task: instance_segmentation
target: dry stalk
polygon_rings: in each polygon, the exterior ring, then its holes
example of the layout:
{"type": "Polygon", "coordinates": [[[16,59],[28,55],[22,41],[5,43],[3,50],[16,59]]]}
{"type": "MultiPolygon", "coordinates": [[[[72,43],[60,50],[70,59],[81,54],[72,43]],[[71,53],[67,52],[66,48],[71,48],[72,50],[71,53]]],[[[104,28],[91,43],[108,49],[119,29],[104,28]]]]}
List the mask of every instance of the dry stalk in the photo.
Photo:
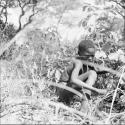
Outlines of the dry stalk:
{"type": "Polygon", "coordinates": [[[112,113],[112,114],[111,118],[116,117],[123,115],[125,116],[125,112],[120,112],[122,113],[112,113]]]}
{"type": "Polygon", "coordinates": [[[117,93],[117,92],[119,88],[120,83],[122,80],[122,78],[124,74],[125,67],[124,67],[121,74],[118,84],[114,92],[113,98],[112,101],[109,115],[106,121],[106,123],[109,123],[110,118],[111,118],[113,106],[117,93]]]}
{"type": "MultiPolygon", "coordinates": [[[[38,104],[37,102],[36,108],[42,109],[41,108],[43,109],[42,104],[49,106],[49,105],[52,106],[59,108],[57,109],[61,108],[70,112],[78,115],[83,117],[86,115],[84,113],[75,109],[69,107],[63,104],[58,102],[54,102],[48,99],[42,99],[40,103],[38,104]]],[[[19,99],[21,100],[17,100],[15,103],[15,101],[12,103],[7,105],[11,105],[10,108],[12,107],[13,109],[13,106],[26,105],[31,105],[31,109],[33,105],[34,107],[35,105],[33,104],[36,104],[36,101],[33,99],[28,100],[30,99],[23,99],[25,100],[19,99]]],[[[7,112],[7,114],[5,113],[6,111],[0,116],[2,117],[8,114],[7,112]]],[[[30,108],[29,106],[28,108],[30,108]]],[[[12,111],[11,113],[13,113],[12,111]]]]}

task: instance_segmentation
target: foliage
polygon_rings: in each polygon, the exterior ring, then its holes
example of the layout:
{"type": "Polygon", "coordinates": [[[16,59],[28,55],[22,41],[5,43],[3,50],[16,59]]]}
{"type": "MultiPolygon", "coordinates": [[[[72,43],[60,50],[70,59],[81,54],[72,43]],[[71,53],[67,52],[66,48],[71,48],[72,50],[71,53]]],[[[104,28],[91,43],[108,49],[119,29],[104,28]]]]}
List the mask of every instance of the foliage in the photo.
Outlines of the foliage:
{"type": "Polygon", "coordinates": [[[13,24],[7,24],[6,27],[4,23],[1,19],[0,22],[0,44],[5,43],[9,40],[13,38],[15,36],[16,32],[16,31],[13,24]]]}
{"type": "MultiPolygon", "coordinates": [[[[108,9],[108,12],[104,10],[104,12],[99,13],[98,10],[98,8],[91,7],[89,10],[90,6],[85,6],[84,9],[85,11],[87,8],[88,13],[88,14],[84,20],[83,18],[82,26],[85,27],[88,32],[87,36],[83,36],[83,38],[93,40],[97,46],[99,54],[96,55],[96,58],[97,56],[99,60],[97,62],[99,61],[102,65],[111,67],[113,69],[118,70],[120,66],[121,67],[124,66],[125,56],[122,57],[124,58],[124,59],[119,58],[123,53],[124,56],[125,51],[124,52],[124,47],[121,47],[121,49],[119,49],[119,41],[125,36],[122,36],[122,32],[124,31],[124,20],[117,17],[116,18],[116,14],[112,13],[111,8],[108,9]],[[89,24],[89,22],[92,18],[94,14],[95,19],[95,23],[92,24],[91,21],[89,24]],[[123,22],[119,29],[119,24],[121,24],[121,20],[123,22]],[[118,54],[118,50],[122,52],[122,54],[118,54]],[[120,23],[116,22],[121,19],[120,23]],[[117,38],[116,36],[117,34],[117,38]],[[100,53],[100,57],[99,55],[100,53]]],[[[112,79],[110,75],[106,76],[104,75],[100,77],[98,77],[97,86],[101,88],[108,88],[111,92],[111,90],[115,89],[115,92],[110,95],[107,95],[109,96],[104,98],[106,99],[101,101],[100,106],[101,110],[102,110],[109,113],[108,120],[107,118],[107,123],[109,123],[109,121],[108,121],[111,117],[111,112],[124,112],[125,105],[124,102],[122,104],[120,98],[125,95],[122,92],[122,86],[123,85],[119,86],[119,79],[117,78],[112,77],[112,79]],[[103,81],[103,86],[100,86],[100,82],[102,83],[103,81]],[[108,101],[109,98],[109,103],[108,101]],[[109,106],[109,111],[108,109],[109,106]],[[114,80],[115,78],[115,82],[114,80]],[[120,104],[119,102],[120,100],[120,104]]]]}
{"type": "MultiPolygon", "coordinates": [[[[98,75],[97,83],[96,83],[95,87],[108,90],[107,94],[103,96],[96,95],[95,92],[92,96],[91,102],[88,99],[89,110],[91,111],[86,116],[83,112],[79,111],[81,104],[81,99],[77,96],[74,97],[70,105],[68,106],[58,102],[58,97],[55,92],[57,88],[50,86],[50,82],[54,82],[59,85],[64,83],[58,83],[60,78],[61,72],[69,65],[71,57],[77,55],[77,49],[74,45],[75,43],[64,45],[62,46],[59,34],[56,27],[49,27],[43,30],[37,29],[28,30],[26,34],[27,38],[25,39],[24,43],[19,46],[15,43],[10,46],[8,50],[6,50],[3,57],[1,57],[0,70],[0,74],[2,74],[1,81],[1,104],[0,106],[1,118],[3,118],[9,114],[13,114],[21,123],[28,124],[32,123],[36,124],[45,124],[43,123],[58,124],[71,124],[93,124],[106,123],[114,124],[118,123],[120,124],[124,124],[125,108],[125,82],[123,78],[125,69],[124,64],[124,47],[120,48],[119,46],[119,42],[122,26],[115,25],[117,21],[121,22],[122,20],[113,13],[108,11],[114,15],[113,17],[107,14],[104,9],[100,14],[99,8],[89,5],[85,5],[82,10],[87,12],[85,19],[79,22],[86,30],[88,33],[82,36],[85,39],[89,39],[93,40],[97,48],[99,54],[97,54],[93,62],[110,68],[120,72],[121,76],[116,76],[110,73],[102,74],[98,75]],[[94,21],[92,20],[95,15],[95,21],[97,23],[92,24],[94,21]]],[[[77,7],[72,5],[68,6],[65,1],[54,0],[51,4],[59,13],[64,12],[64,9],[69,9],[77,7]],[[70,8],[64,8],[67,6],[70,8]],[[60,10],[59,7],[63,7],[60,10]]],[[[9,32],[13,29],[13,25],[8,28],[4,34],[4,39],[11,39],[11,32],[9,32]]],[[[73,2],[72,0],[68,0],[68,4],[73,2]]],[[[12,32],[13,37],[14,32],[12,32]]]]}
{"type": "MultiPolygon", "coordinates": [[[[120,43],[124,37],[122,34],[123,31],[124,33],[124,20],[121,18],[117,17],[117,15],[111,12],[112,8],[108,8],[108,12],[106,6],[103,11],[100,12],[99,10],[100,9],[93,6],[92,7],[89,5],[85,5],[83,9],[83,10],[88,12],[88,13],[84,19],[80,22],[80,26],[81,24],[86,30],[87,32],[88,33],[83,35],[83,39],[90,39],[95,42],[96,47],[97,45],[98,50],[96,56],[98,59],[102,60],[102,61],[104,65],[104,59],[109,60],[107,61],[114,60],[121,60],[122,59],[117,56],[122,56],[117,54],[119,52],[117,52],[118,50],[123,52],[124,54],[124,46],[121,46],[121,50],[119,49],[120,43]],[[94,21],[92,22],[90,21],[94,19],[94,21]],[[101,54],[102,52],[102,56],[101,54]],[[100,58],[104,58],[102,59],[100,58]],[[115,58],[112,58],[113,57],[115,58]]],[[[124,63],[125,61],[125,57],[123,56],[122,62],[124,63]]]]}
{"type": "Polygon", "coordinates": [[[35,12],[35,8],[37,4],[37,0],[2,0],[0,3],[0,10],[1,8],[0,15],[1,19],[3,20],[5,25],[8,23],[8,10],[6,9],[11,8],[18,8],[16,7],[20,8],[21,12],[19,16],[19,26],[16,32],[18,32],[24,27],[30,23],[32,22],[32,17],[38,12],[35,12]],[[30,16],[29,15],[28,20],[23,26],[22,22],[22,19],[25,14],[26,16],[26,14],[30,9],[32,12],[30,16]]]}
{"type": "MultiPolygon", "coordinates": [[[[0,48],[1,48],[10,40],[15,36],[16,32],[16,31],[13,24],[5,24],[1,19],[0,21],[0,48]]],[[[14,48],[14,46],[12,46],[8,51],[4,52],[5,53],[1,56],[0,57],[2,59],[9,59],[12,55],[13,57],[13,53],[12,52],[14,48]]]]}

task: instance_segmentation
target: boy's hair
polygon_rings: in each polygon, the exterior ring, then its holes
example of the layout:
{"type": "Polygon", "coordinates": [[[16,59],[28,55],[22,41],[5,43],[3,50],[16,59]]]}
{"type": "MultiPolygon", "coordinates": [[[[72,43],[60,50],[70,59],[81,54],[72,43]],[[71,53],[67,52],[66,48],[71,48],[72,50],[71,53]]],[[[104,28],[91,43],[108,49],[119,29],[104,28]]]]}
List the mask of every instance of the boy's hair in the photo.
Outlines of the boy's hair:
{"type": "Polygon", "coordinates": [[[79,43],[78,48],[78,55],[81,56],[85,56],[86,51],[88,53],[90,54],[88,55],[94,55],[95,53],[94,52],[90,52],[89,49],[90,48],[96,49],[95,48],[94,43],[92,41],[88,40],[83,40],[79,43]]]}

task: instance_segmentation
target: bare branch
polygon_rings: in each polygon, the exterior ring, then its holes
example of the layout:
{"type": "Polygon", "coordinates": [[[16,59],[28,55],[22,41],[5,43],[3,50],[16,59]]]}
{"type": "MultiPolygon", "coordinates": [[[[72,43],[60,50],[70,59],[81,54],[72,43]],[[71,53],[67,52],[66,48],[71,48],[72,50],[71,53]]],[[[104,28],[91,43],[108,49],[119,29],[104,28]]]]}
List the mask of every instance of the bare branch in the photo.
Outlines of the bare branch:
{"type": "Polygon", "coordinates": [[[25,4],[21,7],[24,8],[26,7],[26,5],[30,4],[30,0],[28,2],[24,3],[25,4]]]}
{"type": "Polygon", "coordinates": [[[83,95],[79,92],[72,88],[67,86],[56,83],[48,81],[47,82],[49,85],[58,87],[69,91],[77,95],[81,98],[83,98],[83,95]]]}
{"type": "Polygon", "coordinates": [[[57,29],[62,19],[65,12],[67,8],[67,6],[65,6],[61,15],[59,19],[57,25],[57,29]]]}
{"type": "Polygon", "coordinates": [[[117,9],[117,13],[123,17],[124,19],[124,15],[122,15],[117,9]]]}
{"type": "MultiPolygon", "coordinates": [[[[22,27],[22,25],[21,20],[25,13],[23,6],[22,7],[21,2],[22,1],[18,0],[19,7],[21,8],[21,13],[19,17],[19,26],[17,30],[18,33],[21,29],[22,27]]],[[[25,5],[25,4],[24,3],[24,5],[25,5]]]]}
{"type": "Polygon", "coordinates": [[[1,5],[0,4],[0,8],[1,6],[2,8],[0,12],[0,18],[1,16],[2,15],[4,10],[6,9],[5,6],[1,5]]]}
{"type": "Polygon", "coordinates": [[[111,0],[114,2],[124,9],[125,9],[125,6],[124,6],[119,2],[116,0],[111,0]]]}
{"type": "Polygon", "coordinates": [[[23,29],[24,28],[29,24],[32,22],[32,17],[36,14],[38,13],[35,13],[35,9],[36,5],[35,3],[32,8],[32,12],[34,12],[29,16],[28,21],[25,25],[24,23],[23,29]]]}
{"type": "Polygon", "coordinates": [[[24,25],[22,28],[22,24],[21,20],[22,18],[25,14],[26,13],[24,9],[29,3],[30,5],[30,0],[27,1],[29,2],[25,2],[22,6],[22,4],[20,0],[18,0],[19,6],[21,9],[21,13],[19,17],[19,26],[17,30],[18,33],[23,27],[24,29],[24,25]]]}
{"type": "MultiPolygon", "coordinates": [[[[32,10],[32,14],[29,16],[28,21],[25,25],[24,23],[23,29],[24,28],[29,24],[32,22],[32,18],[38,13],[39,13],[39,12],[44,10],[44,8],[42,8],[38,10],[35,12],[35,10],[36,4],[33,4],[32,10]]],[[[46,10],[49,6],[51,1],[50,1],[45,8],[46,10]]]]}
{"type": "MultiPolygon", "coordinates": [[[[87,61],[82,60],[82,63],[86,65],[90,66],[101,69],[104,71],[108,72],[115,75],[119,77],[121,76],[121,73],[117,71],[110,68],[103,66],[99,66],[101,65],[97,64],[87,61]]],[[[66,57],[65,60],[70,60],[70,61],[75,57],[80,57],[78,56],[74,56],[70,57],[66,57]]]]}
{"type": "Polygon", "coordinates": [[[124,69],[125,69],[124,67],[123,70],[119,79],[119,81],[115,90],[115,92],[114,92],[112,101],[109,115],[107,121],[109,121],[110,120],[113,107],[117,93],[117,91],[118,91],[121,80],[124,73],[124,69]]]}

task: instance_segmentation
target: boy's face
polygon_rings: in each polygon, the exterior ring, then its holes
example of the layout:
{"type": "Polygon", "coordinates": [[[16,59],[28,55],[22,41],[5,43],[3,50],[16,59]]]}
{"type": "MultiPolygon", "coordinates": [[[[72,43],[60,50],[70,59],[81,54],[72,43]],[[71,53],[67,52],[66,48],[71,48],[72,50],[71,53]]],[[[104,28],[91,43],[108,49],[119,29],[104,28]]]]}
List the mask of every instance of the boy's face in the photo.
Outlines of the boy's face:
{"type": "Polygon", "coordinates": [[[87,60],[88,59],[93,59],[93,58],[95,54],[95,48],[88,48],[86,52],[83,54],[86,56],[83,58],[87,60]]]}

